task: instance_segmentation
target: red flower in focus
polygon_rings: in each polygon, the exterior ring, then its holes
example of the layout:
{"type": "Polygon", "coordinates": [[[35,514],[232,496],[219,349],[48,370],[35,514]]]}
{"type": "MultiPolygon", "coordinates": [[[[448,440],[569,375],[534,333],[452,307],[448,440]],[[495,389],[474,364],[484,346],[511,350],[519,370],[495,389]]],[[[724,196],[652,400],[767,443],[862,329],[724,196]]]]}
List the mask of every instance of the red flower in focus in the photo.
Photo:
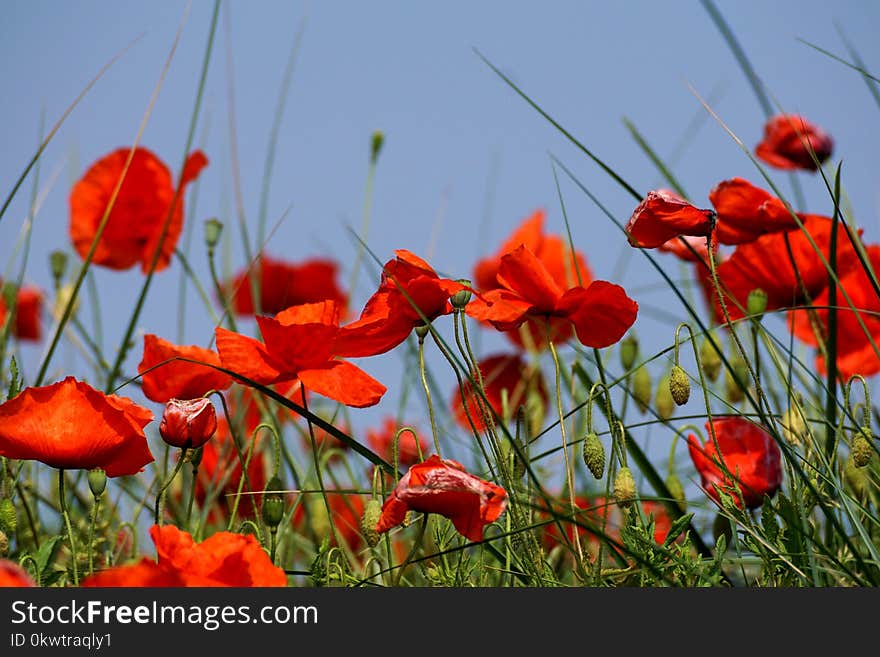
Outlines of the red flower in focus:
{"type": "Polygon", "coordinates": [[[441,277],[423,260],[406,250],[395,250],[396,258],[387,262],[384,266],[380,286],[367,302],[358,320],[341,327],[338,344],[339,354],[348,357],[363,357],[384,353],[402,343],[414,328],[424,323],[419,311],[430,321],[439,316],[451,313],[450,296],[467,288],[459,282],[441,277]]]}
{"type": "MultiPolygon", "coordinates": [[[[198,177],[200,172],[207,164],[207,159],[201,151],[194,151],[186,161],[180,183],[182,188],[173,211],[168,218],[175,191],[175,183],[167,166],[146,148],[138,147],[135,151],[101,237],[94,253],[92,263],[123,271],[140,261],[142,272],[148,272],[166,222],[167,227],[155,269],[160,272],[169,265],[183,226],[183,188],[198,177]]],[[[70,197],[70,235],[74,247],[82,258],[86,257],[129,156],[130,148],[120,148],[94,163],[80,180],[73,186],[70,197]]]]}
{"type": "MultiPolygon", "coordinates": [[[[837,368],[841,377],[847,379],[857,374],[867,377],[880,373],[880,359],[875,351],[875,345],[880,344],[880,303],[869,278],[861,264],[852,267],[839,277],[840,283],[858,313],[852,311],[841,293],[837,292],[837,368]],[[858,319],[864,323],[870,335],[866,335],[858,319]]],[[[829,293],[827,288],[812,300],[815,306],[811,311],[801,310],[792,311],[793,331],[798,338],[811,345],[819,345],[811,320],[811,314],[816,320],[820,339],[824,342],[828,335],[829,293]]],[[[866,247],[868,258],[875,272],[880,271],[880,244],[866,247]]],[[[824,358],[821,353],[816,356],[817,371],[824,375],[827,370],[824,358]]]]}
{"type": "Polygon", "coordinates": [[[721,182],[711,190],[709,197],[717,213],[716,234],[717,241],[723,244],[734,245],[753,241],[764,234],[789,231],[798,229],[798,225],[789,210],[780,199],[740,178],[732,178],[721,182]]]}
{"type": "Polygon", "coordinates": [[[247,270],[237,273],[232,281],[224,285],[224,293],[232,295],[232,310],[239,315],[252,315],[256,312],[253,300],[252,278],[259,286],[260,301],[259,312],[265,314],[275,314],[292,306],[329,300],[337,302],[343,310],[348,297],[341,289],[337,282],[338,264],[330,259],[313,258],[300,263],[288,262],[262,255],[253,274],[247,270]]]}
{"type": "MultiPolygon", "coordinates": [[[[399,425],[393,417],[386,416],[380,429],[371,428],[366,431],[367,442],[370,448],[389,463],[394,463],[394,447],[395,437],[400,429],[406,425],[399,425]]],[[[398,463],[405,466],[410,466],[424,460],[430,448],[427,439],[407,428],[397,436],[398,463]]]]}
{"type": "Polygon", "coordinates": [[[150,411],[123,397],[105,394],[70,376],[61,381],[47,386],[27,388],[14,398],[0,405],[0,455],[13,459],[36,460],[58,469],[84,469],[103,468],[108,477],[135,474],[154,459],[149,449],[143,428],[154,418],[150,411]]]}
{"type": "Polygon", "coordinates": [[[780,114],[769,119],[764,127],[764,135],[762,141],[756,146],[755,155],[769,165],[782,169],[799,169],[811,171],[817,170],[817,166],[811,154],[811,149],[820,164],[830,157],[834,146],[832,138],[823,130],[801,116],[793,114],[780,114]]]}
{"type": "Polygon", "coordinates": [[[625,228],[629,243],[636,248],[656,248],[678,236],[710,236],[715,222],[715,214],[713,210],[699,209],[670,190],[651,190],[633,212],[625,228]]]}
{"type": "Polygon", "coordinates": [[[340,351],[337,344],[339,332],[339,306],[335,302],[326,301],[287,308],[273,317],[258,316],[257,320],[264,342],[219,327],[215,329],[216,342],[222,365],[226,368],[263,385],[299,380],[305,388],[349,406],[362,407],[375,405],[386,390],[383,385],[349,362],[335,358],[340,351]]]}
{"type": "MultiPolygon", "coordinates": [[[[31,286],[22,286],[16,292],[14,323],[10,333],[20,340],[35,341],[41,340],[42,334],[42,320],[41,316],[43,299],[43,294],[38,288],[31,286]]],[[[5,294],[0,294],[0,330],[6,322],[7,312],[5,294]]],[[[2,286],[2,280],[0,280],[0,286],[2,286]]]]}
{"type": "Polygon", "coordinates": [[[353,552],[357,552],[363,545],[363,537],[361,531],[361,519],[366,505],[361,495],[336,492],[331,489],[327,491],[327,504],[330,508],[330,518],[328,519],[326,506],[320,494],[313,494],[299,503],[294,510],[291,521],[294,528],[304,534],[307,530],[305,523],[309,522],[319,544],[325,536],[331,538],[330,543],[334,545],[333,534],[330,526],[331,522],[336,533],[345,546],[353,552]],[[309,505],[307,515],[305,505],[309,505]]]}
{"type": "Polygon", "coordinates": [[[136,564],[113,567],[86,577],[80,585],[85,587],[287,587],[287,579],[283,569],[273,565],[268,555],[253,535],[245,535],[222,531],[214,534],[200,543],[196,543],[190,534],[172,525],[153,525],[149,531],[157,549],[157,562],[145,557],[136,564]]]}
{"type": "Polygon", "coordinates": [[[23,587],[35,587],[36,585],[34,581],[24,568],[17,564],[16,562],[4,559],[0,559],[0,588],[23,587]]]}
{"type": "MultiPolygon", "coordinates": [[[[520,354],[497,354],[482,359],[478,365],[482,377],[484,394],[498,417],[503,419],[503,397],[507,396],[507,407],[511,417],[515,417],[518,408],[526,404],[530,394],[537,394],[542,401],[542,408],[546,409],[548,396],[545,383],[540,369],[529,367],[520,354]]],[[[474,392],[472,383],[468,380],[463,382],[462,389],[456,388],[451,400],[451,406],[455,420],[463,428],[471,430],[468,413],[478,431],[485,429],[486,425],[481,408],[481,398],[474,392]],[[466,410],[462,398],[462,392],[467,404],[466,410]]]]}
{"type": "Polygon", "coordinates": [[[466,313],[480,321],[487,321],[501,331],[515,329],[529,319],[544,319],[559,318],[571,323],[580,342],[586,346],[599,348],[608,346],[618,341],[632,325],[636,319],[638,304],[629,297],[621,286],[606,281],[594,280],[586,287],[577,286],[565,289],[554,280],[542,262],[524,245],[502,257],[496,280],[502,287],[485,292],[481,297],[474,298],[466,307],[466,313]]]}
{"type": "Polygon", "coordinates": [[[383,533],[402,523],[408,510],[439,514],[451,520],[457,531],[470,541],[481,541],[484,526],[497,520],[504,511],[507,504],[507,494],[504,488],[467,473],[460,463],[433,455],[425,461],[412,466],[401,479],[383,505],[380,519],[376,527],[376,532],[383,533]]]}
{"type": "Polygon", "coordinates": [[[180,399],[172,398],[166,403],[159,429],[161,437],[169,445],[183,449],[196,449],[206,443],[214,434],[217,428],[217,421],[216,412],[209,398],[202,397],[195,399],[180,399]]]}
{"type": "MultiPolygon", "coordinates": [[[[658,247],[659,251],[673,254],[681,260],[688,262],[702,263],[708,268],[708,253],[707,241],[705,237],[686,236],[680,236],[671,239],[658,247]]],[[[712,239],[713,254],[717,255],[718,249],[718,240],[712,239]]]]}
{"type": "MultiPolygon", "coordinates": [[[[731,491],[738,488],[747,508],[761,507],[765,495],[773,496],[782,484],[781,452],[773,437],[765,430],[743,417],[714,418],[713,423],[720,456],[711,438],[702,446],[694,434],[688,435],[688,445],[691,458],[701,478],[703,488],[714,500],[719,501],[719,489],[731,494],[739,505],[738,496],[731,491]],[[718,461],[723,462],[729,474],[725,473],[718,461]]],[[[711,429],[708,422],[705,428],[711,429]]]]}
{"type": "Polygon", "coordinates": [[[164,403],[173,398],[184,399],[192,399],[202,396],[212,390],[226,390],[232,383],[231,377],[211,367],[180,360],[172,360],[161,365],[165,361],[177,357],[181,357],[202,362],[219,367],[221,363],[217,352],[194,345],[179,346],[152,334],[145,334],[144,339],[144,346],[142,359],[138,366],[138,371],[142,376],[142,388],[145,396],[152,401],[164,403]]]}

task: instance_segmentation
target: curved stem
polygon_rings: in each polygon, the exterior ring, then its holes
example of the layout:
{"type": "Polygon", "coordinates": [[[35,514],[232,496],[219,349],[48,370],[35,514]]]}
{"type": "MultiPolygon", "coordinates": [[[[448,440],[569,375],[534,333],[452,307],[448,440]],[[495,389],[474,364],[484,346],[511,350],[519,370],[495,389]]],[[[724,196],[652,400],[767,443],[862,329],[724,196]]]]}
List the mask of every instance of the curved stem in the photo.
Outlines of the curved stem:
{"type": "Polygon", "coordinates": [[[161,511],[165,493],[182,467],[184,462],[184,452],[182,449],[179,454],[178,461],[174,469],[169,477],[159,490],[157,494],[154,511],[154,523],[161,526],[162,522],[161,511]]]}

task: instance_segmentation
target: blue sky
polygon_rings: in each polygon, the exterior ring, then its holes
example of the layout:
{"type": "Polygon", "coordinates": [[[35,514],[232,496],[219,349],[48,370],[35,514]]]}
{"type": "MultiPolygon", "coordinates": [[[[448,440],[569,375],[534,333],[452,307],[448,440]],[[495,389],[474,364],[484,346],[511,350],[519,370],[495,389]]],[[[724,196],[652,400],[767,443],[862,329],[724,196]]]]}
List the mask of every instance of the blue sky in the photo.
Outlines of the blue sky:
{"type": "MultiPolygon", "coordinates": [[[[414,251],[451,278],[468,277],[477,258],[493,253],[511,230],[536,208],[546,208],[548,232],[565,232],[551,156],[558,158],[622,222],[635,206],[633,199],[496,76],[473,51],[477,48],[570,132],[639,191],[661,186],[661,177],[630,136],[622,120],[628,118],[672,168],[694,203],[708,208],[708,191],[722,179],[740,175],[764,186],[757,168],[697,100],[701,95],[747,146],[759,142],[764,116],[751,88],[702,4],[698,2],[490,2],[227,2],[222,9],[195,140],[211,161],[200,178],[190,254],[197,273],[208,280],[200,227],[209,216],[226,224],[225,266],[235,271],[246,263],[237,228],[229,115],[233,108],[242,206],[254,236],[270,132],[288,57],[298,33],[302,37],[275,150],[267,214],[270,227],[281,219],[265,251],[294,261],[329,254],[341,261],[346,285],[357,248],[349,232],[360,230],[371,133],[381,129],[387,138],[377,168],[367,244],[383,262],[399,247],[414,251]]],[[[91,79],[116,53],[129,48],[73,111],[43,154],[38,191],[40,198],[25,280],[49,289],[48,252],[69,247],[67,197],[71,185],[92,162],[112,149],[132,143],[188,5],[182,2],[12,0],[6,4],[0,36],[4,101],[0,106],[0,122],[7,127],[0,167],[0,189],[5,197],[37,146],[42,116],[50,127],[91,79]]],[[[880,70],[875,28],[880,22],[880,4],[861,1],[717,2],[773,98],[787,111],[803,112],[835,137],[834,164],[842,159],[844,191],[867,241],[878,240],[877,106],[859,74],[804,44],[801,38],[847,58],[837,25],[861,54],[869,70],[880,70]]],[[[560,188],[575,244],[586,256],[595,276],[622,284],[641,305],[636,329],[648,354],[671,345],[675,321],[685,316],[644,257],[629,248],[614,224],[559,170],[560,188]]],[[[177,171],[180,166],[214,3],[200,0],[187,13],[179,43],[141,140],[177,171]]],[[[140,273],[97,270],[105,348],[114,353],[142,279],[140,273]]],[[[177,302],[181,271],[177,264],[156,276],[137,329],[178,339],[177,302]]],[[[393,353],[361,364],[390,388],[386,408],[358,411],[367,424],[404,403],[421,415],[421,402],[398,398],[401,358],[393,353]]],[[[32,192],[32,174],[0,223],[0,261],[6,273],[19,270],[13,252],[32,192]]],[[[183,342],[206,345],[211,336],[211,322],[191,288],[183,342]]],[[[817,175],[798,173],[809,212],[831,213],[829,198],[817,175]]],[[[64,345],[52,361],[52,380],[68,373],[89,376],[76,352],[64,345]]],[[[360,272],[354,303],[364,302],[375,285],[375,267],[360,272]]],[[[44,346],[24,345],[21,350],[26,373],[33,378],[44,346]]],[[[132,373],[140,356],[140,337],[125,366],[132,373]]],[[[770,172],[786,192],[791,189],[788,174],[770,172]]],[[[670,255],[660,260],[673,276],[680,271],[670,255]]],[[[505,346],[485,337],[486,352],[505,346]]]]}

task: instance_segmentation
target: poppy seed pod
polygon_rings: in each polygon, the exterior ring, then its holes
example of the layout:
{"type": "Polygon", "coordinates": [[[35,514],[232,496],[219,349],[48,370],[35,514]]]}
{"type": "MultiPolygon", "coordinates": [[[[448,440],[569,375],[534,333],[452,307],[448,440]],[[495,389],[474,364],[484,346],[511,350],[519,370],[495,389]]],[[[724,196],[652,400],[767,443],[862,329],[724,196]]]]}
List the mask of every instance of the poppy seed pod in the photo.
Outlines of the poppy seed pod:
{"type": "MultiPolygon", "coordinates": [[[[463,309],[471,299],[473,293],[468,289],[463,289],[454,293],[450,298],[450,301],[454,309],[463,309]]],[[[459,279],[457,282],[470,287],[471,281],[467,279],[459,279]]]]}
{"type": "Polygon", "coordinates": [[[107,475],[105,471],[101,468],[95,468],[88,471],[87,475],[87,479],[90,490],[95,498],[99,498],[106,488],[107,475]]]}
{"type": "Polygon", "coordinates": [[[760,321],[762,318],[768,304],[768,294],[761,288],[754,288],[749,293],[747,299],[747,311],[749,315],[753,316],[756,321],[760,321]]]}
{"type": "Polygon", "coordinates": [[[213,250],[219,242],[223,227],[223,223],[214,217],[204,222],[204,236],[205,242],[209,250],[213,250]]]}
{"type": "Polygon", "coordinates": [[[284,513],[284,499],[281,492],[282,486],[280,479],[276,476],[271,478],[266,487],[261,505],[261,516],[265,524],[273,531],[275,530],[282,520],[284,513]]]}
{"type": "Polygon", "coordinates": [[[669,390],[676,405],[681,406],[687,403],[690,393],[690,381],[688,376],[684,369],[678,365],[674,365],[671,370],[669,376],[669,390]]]}
{"type": "Polygon", "coordinates": [[[197,399],[187,400],[172,398],[166,404],[163,416],[159,428],[160,434],[164,441],[174,447],[193,449],[200,447],[212,437],[217,428],[217,420],[214,406],[208,398],[202,397],[197,399]]]}

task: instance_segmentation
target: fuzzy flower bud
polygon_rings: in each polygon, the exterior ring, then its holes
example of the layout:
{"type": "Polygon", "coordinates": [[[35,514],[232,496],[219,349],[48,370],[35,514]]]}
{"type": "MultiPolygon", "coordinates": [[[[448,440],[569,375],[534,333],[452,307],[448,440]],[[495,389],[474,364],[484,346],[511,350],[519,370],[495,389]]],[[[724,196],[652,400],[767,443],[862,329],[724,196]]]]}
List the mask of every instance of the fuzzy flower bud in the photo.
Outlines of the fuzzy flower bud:
{"type": "Polygon", "coordinates": [[[804,436],[807,435],[807,426],[802,414],[796,406],[792,405],[784,413],[780,421],[782,434],[788,443],[794,446],[798,446],[802,441],[804,436]]]}
{"type": "Polygon", "coordinates": [[[658,383],[655,396],[655,405],[658,416],[663,420],[668,420],[673,414],[675,405],[673,397],[671,393],[671,383],[668,375],[664,375],[658,383]]]}
{"type": "Polygon", "coordinates": [[[382,503],[377,499],[371,499],[366,502],[361,520],[361,530],[369,546],[374,547],[378,544],[380,536],[376,529],[378,523],[381,516],[382,508],[382,503]]]}
{"type": "Polygon", "coordinates": [[[159,429],[161,436],[165,442],[174,447],[193,449],[200,447],[212,437],[217,427],[216,413],[213,405],[207,397],[188,400],[184,400],[173,398],[167,401],[159,429]]]}
{"type": "Polygon", "coordinates": [[[279,478],[275,476],[270,479],[265,489],[260,510],[263,521],[270,529],[274,531],[280,523],[284,514],[284,498],[281,492],[283,487],[279,478]]]}
{"type": "Polygon", "coordinates": [[[669,390],[676,405],[681,406],[687,403],[690,393],[690,381],[688,376],[684,369],[678,365],[674,365],[671,370],[669,376],[669,390]]]}
{"type": "Polygon", "coordinates": [[[620,361],[624,371],[629,371],[635,362],[638,352],[638,340],[634,335],[630,334],[623,339],[620,343],[620,361]]]}
{"type": "Polygon", "coordinates": [[[679,477],[675,472],[671,472],[668,476],[665,482],[667,488],[672,496],[678,504],[679,508],[683,511],[685,511],[687,507],[687,502],[683,486],[679,477]]]}
{"type": "Polygon", "coordinates": [[[106,473],[102,468],[95,468],[88,471],[87,475],[87,479],[90,490],[95,498],[99,498],[106,488],[107,477],[106,473]]]}
{"type": "Polygon", "coordinates": [[[632,389],[632,393],[640,412],[645,413],[650,403],[652,386],[649,372],[645,366],[641,366],[635,372],[633,376],[632,389]]]}
{"type": "Polygon", "coordinates": [[[584,463],[596,479],[601,479],[604,473],[606,456],[605,448],[598,435],[594,432],[590,432],[585,438],[583,444],[583,455],[584,463]]]}
{"type": "Polygon", "coordinates": [[[760,321],[767,307],[768,301],[768,295],[762,288],[755,288],[750,291],[747,298],[747,311],[749,315],[753,316],[756,321],[760,321]]]}
{"type": "Polygon", "coordinates": [[[851,452],[854,467],[861,468],[867,466],[874,452],[869,440],[874,437],[869,428],[864,427],[854,436],[851,452]]]}
{"type": "Polygon", "coordinates": [[[722,362],[720,356],[713,346],[712,343],[708,337],[704,337],[700,347],[700,360],[701,368],[705,376],[711,381],[716,381],[721,370],[722,362]]]}
{"type": "Polygon", "coordinates": [[[613,496],[618,505],[622,508],[629,508],[636,498],[637,492],[635,482],[631,470],[625,466],[619,469],[615,477],[613,485],[613,496]]]}
{"type": "Polygon", "coordinates": [[[14,535],[17,525],[17,520],[15,508],[11,499],[8,498],[0,499],[0,531],[8,535],[14,535]]]}

